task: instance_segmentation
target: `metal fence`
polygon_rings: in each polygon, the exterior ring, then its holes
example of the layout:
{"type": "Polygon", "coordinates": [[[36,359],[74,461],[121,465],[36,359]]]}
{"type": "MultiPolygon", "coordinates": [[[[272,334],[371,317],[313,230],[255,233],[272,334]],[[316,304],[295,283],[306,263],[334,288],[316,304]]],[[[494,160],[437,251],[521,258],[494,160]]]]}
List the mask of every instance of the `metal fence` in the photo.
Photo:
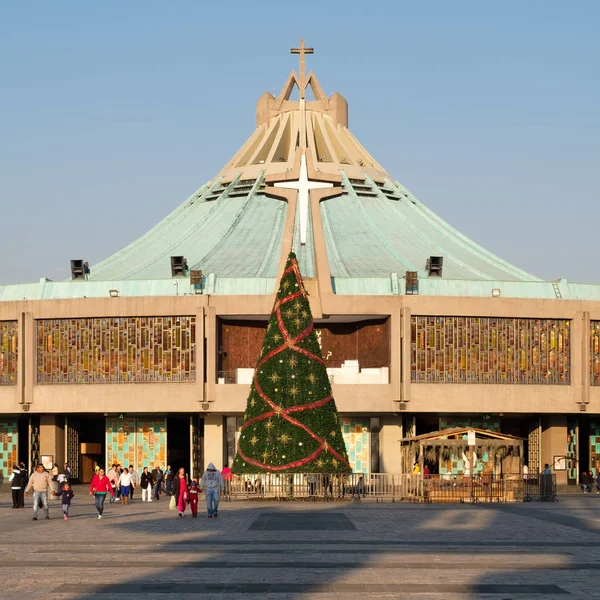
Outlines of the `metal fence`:
{"type": "Polygon", "coordinates": [[[359,502],[366,498],[382,501],[386,500],[393,501],[417,499],[422,495],[422,478],[417,475],[379,474],[358,474],[344,475],[312,474],[308,473],[296,474],[284,473],[286,474],[267,474],[233,475],[232,480],[225,482],[225,498],[251,499],[255,498],[279,500],[307,500],[311,501],[322,500],[349,499],[359,502]]]}
{"type": "Polygon", "coordinates": [[[307,474],[266,474],[233,475],[231,480],[225,482],[224,499],[306,500],[313,501],[352,500],[358,502],[368,499],[378,502],[390,501],[468,503],[531,501],[535,499],[553,501],[557,500],[555,475],[545,475],[525,480],[517,475],[496,476],[480,475],[471,477],[443,475],[401,474],[353,474],[349,475],[307,474]]]}

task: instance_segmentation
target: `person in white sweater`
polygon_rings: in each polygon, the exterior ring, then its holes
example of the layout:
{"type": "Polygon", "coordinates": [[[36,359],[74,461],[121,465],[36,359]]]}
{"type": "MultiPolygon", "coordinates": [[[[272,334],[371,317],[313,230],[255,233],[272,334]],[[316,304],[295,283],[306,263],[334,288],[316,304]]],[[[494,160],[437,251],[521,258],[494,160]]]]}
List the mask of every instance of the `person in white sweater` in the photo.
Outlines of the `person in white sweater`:
{"type": "Polygon", "coordinates": [[[132,483],[131,480],[131,474],[128,469],[124,469],[121,474],[119,478],[119,483],[121,494],[121,500],[123,504],[128,504],[130,496],[130,491],[132,483]]]}

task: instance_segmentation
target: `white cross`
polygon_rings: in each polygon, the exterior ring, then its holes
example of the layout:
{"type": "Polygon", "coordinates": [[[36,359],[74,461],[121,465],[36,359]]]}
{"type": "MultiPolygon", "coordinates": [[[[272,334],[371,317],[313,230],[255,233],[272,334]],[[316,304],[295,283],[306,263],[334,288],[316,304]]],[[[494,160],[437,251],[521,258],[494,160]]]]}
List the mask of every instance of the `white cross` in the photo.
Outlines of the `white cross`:
{"type": "Polygon", "coordinates": [[[309,193],[310,189],[320,189],[333,187],[332,183],[313,181],[309,181],[307,173],[306,158],[304,153],[301,158],[300,175],[299,180],[286,182],[275,183],[274,187],[289,188],[296,189],[298,193],[300,220],[300,240],[302,245],[305,245],[306,239],[308,220],[308,214],[310,202],[309,193]]]}

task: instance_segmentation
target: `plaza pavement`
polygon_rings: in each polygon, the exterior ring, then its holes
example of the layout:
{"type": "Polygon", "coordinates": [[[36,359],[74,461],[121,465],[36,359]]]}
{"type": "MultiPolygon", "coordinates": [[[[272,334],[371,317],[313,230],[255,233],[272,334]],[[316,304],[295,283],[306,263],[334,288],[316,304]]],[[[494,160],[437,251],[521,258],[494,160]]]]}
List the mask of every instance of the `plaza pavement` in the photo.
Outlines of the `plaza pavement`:
{"type": "Polygon", "coordinates": [[[526,599],[563,600],[570,598],[600,598],[600,495],[562,497],[562,502],[479,506],[394,504],[222,502],[219,518],[178,519],[166,500],[145,504],[138,498],[127,506],[106,504],[105,518],[98,522],[91,497],[85,487],[76,486],[71,519],[64,523],[59,503],[51,500],[50,521],[32,521],[31,496],[26,499],[27,509],[12,510],[9,495],[0,494],[0,598],[91,600],[158,598],[165,600],[195,597],[224,600],[272,600],[392,598],[522,600],[526,599]]]}

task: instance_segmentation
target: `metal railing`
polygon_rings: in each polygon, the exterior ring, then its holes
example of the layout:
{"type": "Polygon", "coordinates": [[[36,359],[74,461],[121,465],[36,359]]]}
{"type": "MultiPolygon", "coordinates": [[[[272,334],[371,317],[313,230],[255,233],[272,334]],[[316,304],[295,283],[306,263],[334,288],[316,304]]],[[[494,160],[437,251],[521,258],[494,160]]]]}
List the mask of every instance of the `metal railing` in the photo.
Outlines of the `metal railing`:
{"type": "Polygon", "coordinates": [[[392,474],[362,474],[356,473],[348,475],[296,473],[274,474],[261,474],[233,475],[231,480],[225,482],[225,497],[243,499],[304,500],[314,501],[319,500],[351,499],[359,502],[366,498],[382,501],[418,500],[422,496],[423,484],[422,476],[414,475],[392,474]]]}
{"type": "Polygon", "coordinates": [[[301,500],[312,501],[353,500],[357,502],[368,499],[378,502],[389,501],[466,503],[513,502],[530,501],[536,499],[547,501],[557,501],[556,475],[542,475],[524,480],[520,475],[490,475],[458,476],[444,475],[357,473],[349,475],[295,473],[267,474],[232,475],[232,479],[225,482],[224,499],[301,500]]]}

